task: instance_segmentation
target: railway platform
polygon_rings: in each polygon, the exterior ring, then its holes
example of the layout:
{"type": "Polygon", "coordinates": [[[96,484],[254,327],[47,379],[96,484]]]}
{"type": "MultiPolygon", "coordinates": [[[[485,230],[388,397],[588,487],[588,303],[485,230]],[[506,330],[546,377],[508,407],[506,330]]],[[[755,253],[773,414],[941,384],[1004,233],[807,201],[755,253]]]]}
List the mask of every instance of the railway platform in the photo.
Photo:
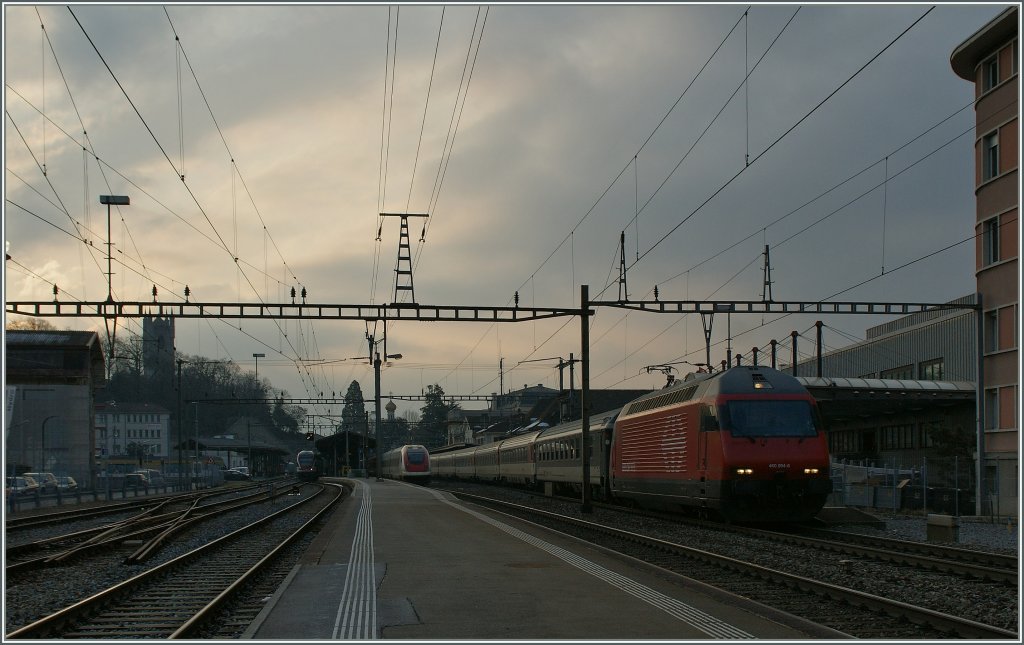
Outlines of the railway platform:
{"type": "Polygon", "coordinates": [[[630,560],[520,520],[462,502],[447,493],[391,480],[353,479],[355,490],[316,538],[242,638],[265,640],[409,640],[558,639],[562,640],[637,639],[703,640],[752,638],[777,640],[841,638],[840,634],[681,577],[661,574],[642,562],[630,560]]]}

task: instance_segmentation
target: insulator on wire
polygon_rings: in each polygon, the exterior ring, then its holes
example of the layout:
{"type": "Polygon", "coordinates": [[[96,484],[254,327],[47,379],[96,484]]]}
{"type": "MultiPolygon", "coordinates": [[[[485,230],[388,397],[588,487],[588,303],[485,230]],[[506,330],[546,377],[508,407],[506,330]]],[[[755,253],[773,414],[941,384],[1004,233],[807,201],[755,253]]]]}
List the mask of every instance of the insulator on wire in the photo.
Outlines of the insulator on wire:
{"type": "Polygon", "coordinates": [[[185,285],[184,291],[184,295],[186,300],[186,304],[189,300],[190,294],[190,289],[188,285],[185,285]]]}
{"type": "Polygon", "coordinates": [[[154,302],[156,302],[157,298],[158,291],[156,285],[155,287],[155,283],[152,288],[152,294],[154,302]]]}
{"type": "Polygon", "coordinates": [[[516,291],[514,295],[514,303],[517,308],[519,305],[519,300],[520,300],[518,291],[516,291]]]}
{"type": "Polygon", "coordinates": [[[53,291],[54,300],[56,303],[59,290],[57,285],[55,284],[54,283],[52,292],[53,291]]]}
{"type": "Polygon", "coordinates": [[[307,295],[307,291],[305,287],[303,287],[301,291],[301,296],[303,303],[304,305],[306,300],[307,295]]]}
{"type": "Polygon", "coordinates": [[[654,300],[657,302],[659,298],[659,291],[657,285],[655,285],[653,293],[654,295],[654,300]]]}

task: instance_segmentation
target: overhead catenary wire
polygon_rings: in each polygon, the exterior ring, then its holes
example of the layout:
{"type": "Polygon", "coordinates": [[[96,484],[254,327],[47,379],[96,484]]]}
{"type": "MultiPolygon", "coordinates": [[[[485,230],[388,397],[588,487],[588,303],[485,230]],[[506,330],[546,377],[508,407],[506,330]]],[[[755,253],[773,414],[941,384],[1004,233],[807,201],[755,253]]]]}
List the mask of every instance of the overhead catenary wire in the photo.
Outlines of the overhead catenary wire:
{"type": "MultiPolygon", "coordinates": [[[[119,80],[71,8],[67,8],[90,44],[120,90],[138,117],[164,157],[173,168],[175,167],[164,148],[119,80]]],[[[233,254],[225,241],[191,189],[182,177],[182,185],[206,220],[218,241],[218,246],[222,249],[234,260],[233,254]]],[[[242,274],[251,289],[258,299],[262,302],[257,287],[243,270],[242,274]]],[[[288,342],[292,351],[297,350],[288,342]]],[[[280,323],[275,320],[275,324],[280,328],[280,323]]]]}
{"type": "Polygon", "coordinates": [[[419,157],[430,99],[431,90],[433,85],[434,76],[444,21],[445,6],[442,5],[437,37],[428,85],[421,124],[411,176],[410,183],[405,212],[409,212],[417,170],[419,157]]]}
{"type": "MultiPolygon", "coordinates": [[[[650,238],[650,229],[649,225],[647,229],[645,229],[644,233],[647,237],[649,242],[650,238]]],[[[392,171],[397,168],[397,166],[394,162],[394,160],[392,160],[392,171]]],[[[637,254],[639,257],[639,250],[640,252],[639,245],[639,233],[637,236],[638,241],[637,254]]],[[[648,166],[645,166],[645,176],[649,175],[650,174],[648,170],[647,171],[648,166]]],[[[638,211],[640,209],[636,208],[636,204],[634,206],[634,211],[638,211]]],[[[540,275],[537,275],[536,272],[533,276],[532,274],[531,277],[538,276],[536,277],[540,277],[540,275]]],[[[636,164],[634,164],[634,168],[635,174],[636,172],[636,164]]],[[[408,21],[407,23],[407,32],[408,30],[408,21]]],[[[636,174],[635,175],[635,183],[636,181],[636,174]]],[[[404,70],[404,66],[403,64],[403,68],[404,70]]],[[[481,69],[481,73],[482,75],[482,71],[481,69]]],[[[573,266],[573,270],[574,272],[574,268],[573,266]]],[[[573,283],[571,284],[574,284],[574,280],[573,283]]],[[[372,161],[371,164],[372,166],[372,161]]],[[[393,176],[392,179],[394,178],[393,176]]],[[[279,276],[280,278],[280,273],[279,276]]],[[[634,159],[636,159],[635,157],[634,159]]],[[[457,159],[456,161],[458,161],[457,159]]],[[[421,187],[423,187],[422,185],[421,187]]],[[[636,198],[635,201],[636,202],[636,198]]],[[[539,338],[538,340],[540,340],[539,338]]],[[[465,137],[465,134],[464,135],[465,137]]],[[[195,166],[195,163],[194,164],[195,166]]],[[[194,171],[195,173],[195,170],[194,171]]],[[[392,173],[393,175],[393,172],[392,173]]],[[[372,183],[372,180],[371,181],[372,183]]],[[[392,182],[393,184],[393,181],[392,182]]],[[[393,186],[392,187],[393,189],[393,186]]],[[[411,191],[412,193],[412,190],[411,191]]],[[[129,214],[130,216],[130,213],[129,214]]],[[[237,253],[236,254],[237,256],[237,253]]],[[[574,294],[573,295],[574,297],[574,294]]]]}
{"type": "MultiPolygon", "coordinates": [[[[753,237],[780,223],[800,211],[866,173],[881,163],[883,159],[879,159],[830,187],[804,203],[778,217],[766,225],[757,228],[745,237],[727,247],[709,255],[704,259],[691,266],[687,269],[658,282],[663,285],[690,272],[725,253],[753,237]]],[[[959,114],[972,107],[974,102],[970,102],[956,111],[932,125],[917,135],[886,154],[887,158],[898,153],[959,114]]],[[[938,147],[933,149],[913,162],[907,165],[901,173],[931,157],[934,153],[958,139],[975,128],[972,124],[971,129],[961,132],[938,147]]],[[[876,186],[864,194],[872,193],[876,186]]],[[[896,177],[891,175],[890,180],[896,177]]]]}
{"type": "MultiPolygon", "coordinates": [[[[647,145],[686,95],[695,82],[699,79],[743,19],[741,15],[721,40],[718,45],[667,111],[661,118],[637,150],[634,156],[642,152],[647,145]]],[[[579,219],[566,235],[531,274],[535,276],[568,241],[573,242],[575,233],[590,216],[628,170],[632,162],[632,156],[589,208],[579,219]]],[[[573,256],[573,285],[575,285],[575,260],[573,256]]],[[[529,279],[520,284],[516,291],[522,290],[529,279]]],[[[490,331],[489,327],[481,337],[481,341],[490,331]]],[[[506,303],[512,303],[511,295],[506,303]]],[[[461,362],[467,361],[468,356],[461,362]]]]}
{"type": "Polygon", "coordinates": [[[935,7],[931,7],[901,32],[850,76],[841,83],[809,111],[778,137],[717,189],[686,216],[649,247],[631,267],[640,262],[676,232],[682,226],[691,219],[716,197],[727,188],[740,176],[764,156],[812,115],[897,42],[930,13],[935,7]]]}
{"type": "MultiPolygon", "coordinates": [[[[213,124],[229,158],[233,171],[237,176],[253,208],[255,214],[275,251],[296,284],[301,285],[303,284],[289,265],[268,226],[247,183],[220,125],[194,68],[167,11],[165,6],[164,11],[175,37],[177,47],[186,63],[213,124]]],[[[237,248],[234,253],[237,257],[237,248]]]]}

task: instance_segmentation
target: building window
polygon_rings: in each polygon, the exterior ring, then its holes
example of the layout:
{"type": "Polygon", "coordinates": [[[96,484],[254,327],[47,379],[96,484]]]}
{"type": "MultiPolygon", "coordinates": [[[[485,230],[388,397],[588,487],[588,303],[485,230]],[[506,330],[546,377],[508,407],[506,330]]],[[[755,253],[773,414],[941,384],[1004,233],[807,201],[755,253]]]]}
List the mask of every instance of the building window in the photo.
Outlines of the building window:
{"type": "Polygon", "coordinates": [[[999,174],[999,147],[998,132],[994,132],[983,137],[982,142],[982,161],[983,169],[982,178],[984,182],[995,177],[999,174]]]}
{"type": "Polygon", "coordinates": [[[940,381],[944,379],[944,358],[940,358],[922,362],[919,367],[919,377],[921,380],[940,381]]]}
{"type": "Polygon", "coordinates": [[[982,249],[982,266],[988,266],[1000,260],[1000,251],[999,218],[995,217],[985,221],[983,224],[982,249]]]}
{"type": "Polygon", "coordinates": [[[982,65],[982,91],[985,92],[989,91],[999,83],[999,73],[998,56],[994,56],[986,60],[982,65]]]}
{"type": "Polygon", "coordinates": [[[913,426],[909,424],[886,426],[881,427],[881,450],[900,450],[913,448],[913,426]]]}
{"type": "Polygon", "coordinates": [[[985,352],[993,352],[998,351],[999,347],[998,338],[999,324],[998,310],[993,310],[984,313],[984,344],[985,352]]]}
{"type": "Polygon", "coordinates": [[[985,393],[984,428],[987,430],[992,430],[998,428],[999,410],[999,398],[997,389],[988,389],[985,393]]]}
{"type": "Polygon", "coordinates": [[[859,451],[859,433],[852,431],[837,431],[828,434],[830,452],[835,453],[855,453],[859,451]]]}
{"type": "Polygon", "coordinates": [[[880,377],[884,379],[904,379],[906,380],[913,379],[913,365],[907,365],[899,367],[881,371],[880,377]]]}

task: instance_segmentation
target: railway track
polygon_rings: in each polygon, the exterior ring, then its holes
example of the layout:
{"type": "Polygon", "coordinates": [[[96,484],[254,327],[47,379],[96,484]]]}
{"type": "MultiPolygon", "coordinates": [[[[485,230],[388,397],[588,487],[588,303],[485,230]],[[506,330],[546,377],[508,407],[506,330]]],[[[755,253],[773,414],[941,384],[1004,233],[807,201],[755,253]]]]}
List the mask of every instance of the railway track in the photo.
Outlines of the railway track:
{"type": "Polygon", "coordinates": [[[104,518],[108,516],[141,511],[166,502],[186,502],[198,499],[202,500],[235,495],[240,491],[255,489],[268,483],[280,483],[284,478],[227,488],[211,489],[185,493],[136,498],[130,501],[116,502],[100,502],[92,505],[75,507],[65,510],[35,512],[30,514],[22,514],[7,518],[5,522],[5,531],[8,538],[22,531],[58,524],[64,524],[104,518]]]}
{"type": "Polygon", "coordinates": [[[762,535],[768,539],[784,543],[813,547],[826,551],[852,556],[904,564],[928,570],[993,581],[1016,584],[1019,579],[1018,560],[1015,556],[941,545],[854,534],[837,531],[808,529],[789,531],[762,531],[753,529],[747,531],[751,535],[762,535]]]}
{"type": "Polygon", "coordinates": [[[208,500],[224,497],[223,493],[185,495],[156,500],[147,507],[141,507],[141,512],[126,519],[103,525],[8,546],[5,552],[6,565],[5,570],[9,577],[60,564],[89,553],[122,550],[126,544],[140,543],[139,548],[124,560],[127,565],[141,563],[158,551],[173,536],[219,514],[262,502],[286,492],[286,487],[275,489],[269,485],[265,493],[262,487],[239,488],[232,497],[212,502],[208,500]]]}
{"type": "Polygon", "coordinates": [[[316,494],[215,540],[28,624],[14,629],[6,634],[6,638],[53,639],[57,638],[108,639],[163,638],[193,638],[208,628],[208,623],[222,615],[224,607],[240,596],[242,592],[296,541],[315,526],[345,496],[343,486],[330,484],[315,484],[320,489],[316,494]]]}
{"type": "MultiPolygon", "coordinates": [[[[717,553],[715,544],[703,544],[697,548],[555,513],[463,492],[451,491],[456,497],[562,532],[647,563],[779,609],[861,639],[936,639],[940,638],[1017,639],[1017,633],[997,625],[991,625],[966,617],[932,609],[894,598],[879,589],[858,589],[848,582],[838,584],[822,578],[834,576],[805,576],[787,570],[801,559],[821,558],[814,548],[796,547],[800,550],[786,554],[775,567],[751,560],[767,551],[763,536],[759,547],[748,545],[739,549],[743,556],[717,553]]],[[[835,578],[852,580],[858,578],[839,565],[835,578]]],[[[1007,587],[1005,583],[975,583],[1007,587]]],[[[929,572],[921,575],[935,576],[940,574],[929,572]]],[[[907,580],[904,584],[913,586],[915,582],[907,580]]],[[[870,565],[864,567],[870,576],[870,565]]],[[[954,584],[964,584],[961,578],[954,584]]]]}

